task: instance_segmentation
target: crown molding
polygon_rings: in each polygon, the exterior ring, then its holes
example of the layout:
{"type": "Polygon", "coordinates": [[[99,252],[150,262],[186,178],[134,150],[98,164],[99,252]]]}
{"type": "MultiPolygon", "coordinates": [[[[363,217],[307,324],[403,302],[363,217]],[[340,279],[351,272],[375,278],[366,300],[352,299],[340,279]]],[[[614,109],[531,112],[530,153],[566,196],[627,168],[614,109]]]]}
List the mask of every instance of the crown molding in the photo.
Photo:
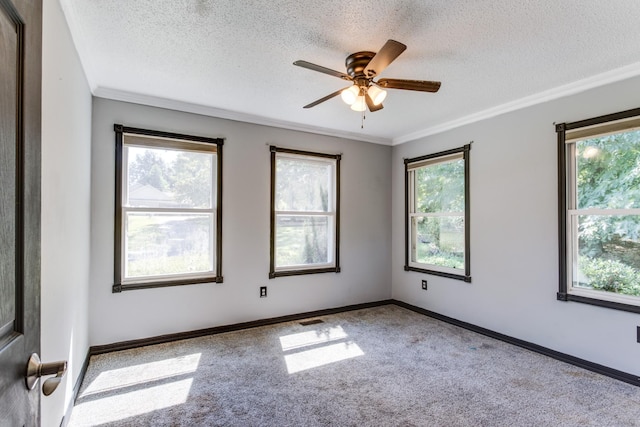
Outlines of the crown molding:
{"type": "Polygon", "coordinates": [[[564,85],[494,107],[463,117],[415,132],[394,138],[391,145],[395,146],[466,125],[538,104],[561,98],[613,83],[640,75],[640,61],[632,64],[564,85]]]}
{"type": "Polygon", "coordinates": [[[181,101],[103,87],[97,87],[91,92],[97,97],[168,109],[248,123],[273,127],[296,131],[368,142],[388,146],[392,143],[392,139],[336,130],[301,124],[249,114],[181,101]]]}

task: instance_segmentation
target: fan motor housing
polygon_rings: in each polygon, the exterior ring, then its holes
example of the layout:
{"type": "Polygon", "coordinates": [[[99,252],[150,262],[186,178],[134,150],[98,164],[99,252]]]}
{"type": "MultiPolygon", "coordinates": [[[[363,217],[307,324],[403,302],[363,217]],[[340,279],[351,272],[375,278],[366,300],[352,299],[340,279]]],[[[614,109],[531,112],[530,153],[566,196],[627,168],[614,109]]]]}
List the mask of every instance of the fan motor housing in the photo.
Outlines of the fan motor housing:
{"type": "Polygon", "coordinates": [[[346,58],[345,63],[347,74],[354,79],[360,77],[366,77],[364,74],[364,70],[376,53],[368,51],[360,51],[362,52],[357,52],[350,55],[346,58]]]}

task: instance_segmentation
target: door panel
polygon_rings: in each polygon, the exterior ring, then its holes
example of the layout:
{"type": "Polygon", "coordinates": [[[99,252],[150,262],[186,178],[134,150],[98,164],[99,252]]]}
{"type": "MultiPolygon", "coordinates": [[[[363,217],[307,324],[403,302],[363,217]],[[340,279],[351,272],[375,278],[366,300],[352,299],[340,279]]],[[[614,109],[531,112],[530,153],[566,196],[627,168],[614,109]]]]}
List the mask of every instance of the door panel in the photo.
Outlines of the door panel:
{"type": "Polygon", "coordinates": [[[18,87],[17,75],[15,69],[19,60],[18,49],[19,40],[16,26],[6,13],[1,13],[0,18],[1,22],[0,35],[0,58],[2,58],[0,73],[2,77],[0,84],[0,134],[2,143],[0,145],[0,182],[4,185],[0,186],[0,236],[0,251],[3,255],[0,259],[0,342],[14,332],[15,313],[16,241],[16,186],[4,184],[15,182],[16,164],[16,111],[18,107],[17,93],[18,87]]]}
{"type": "Polygon", "coordinates": [[[39,412],[40,393],[39,387],[30,392],[25,385],[26,364],[31,354],[39,351],[40,333],[40,156],[41,62],[41,0],[0,0],[0,426],[40,425],[39,412]]]}

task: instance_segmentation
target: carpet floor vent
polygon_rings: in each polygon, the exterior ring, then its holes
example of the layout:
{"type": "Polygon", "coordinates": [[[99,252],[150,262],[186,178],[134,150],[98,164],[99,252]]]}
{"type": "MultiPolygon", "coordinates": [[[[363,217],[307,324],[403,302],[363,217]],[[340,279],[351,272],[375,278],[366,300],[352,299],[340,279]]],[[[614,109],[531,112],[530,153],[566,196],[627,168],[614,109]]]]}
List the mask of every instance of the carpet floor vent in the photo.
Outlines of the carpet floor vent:
{"type": "Polygon", "coordinates": [[[301,320],[300,325],[305,326],[317,324],[322,323],[324,323],[324,321],[320,319],[312,319],[314,320],[302,321],[301,320]]]}

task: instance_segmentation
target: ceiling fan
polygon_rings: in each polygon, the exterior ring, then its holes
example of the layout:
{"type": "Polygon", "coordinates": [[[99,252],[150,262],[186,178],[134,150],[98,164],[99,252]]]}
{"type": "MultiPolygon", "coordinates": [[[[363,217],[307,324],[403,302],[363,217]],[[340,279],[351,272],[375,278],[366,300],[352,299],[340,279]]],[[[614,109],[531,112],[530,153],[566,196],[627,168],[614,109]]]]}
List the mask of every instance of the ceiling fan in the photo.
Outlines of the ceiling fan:
{"type": "Polygon", "coordinates": [[[386,92],[381,88],[409,90],[427,92],[438,92],[442,82],[433,81],[395,79],[384,78],[374,81],[374,79],[407,48],[405,44],[389,39],[377,53],[368,51],[355,52],[346,58],[345,63],[347,74],[302,60],[294,61],[294,65],[330,75],[352,82],[350,86],[339,90],[302,107],[311,108],[340,94],[344,102],[351,106],[354,111],[365,111],[367,107],[372,113],[383,108],[382,103],[386,96],[386,92]]]}

